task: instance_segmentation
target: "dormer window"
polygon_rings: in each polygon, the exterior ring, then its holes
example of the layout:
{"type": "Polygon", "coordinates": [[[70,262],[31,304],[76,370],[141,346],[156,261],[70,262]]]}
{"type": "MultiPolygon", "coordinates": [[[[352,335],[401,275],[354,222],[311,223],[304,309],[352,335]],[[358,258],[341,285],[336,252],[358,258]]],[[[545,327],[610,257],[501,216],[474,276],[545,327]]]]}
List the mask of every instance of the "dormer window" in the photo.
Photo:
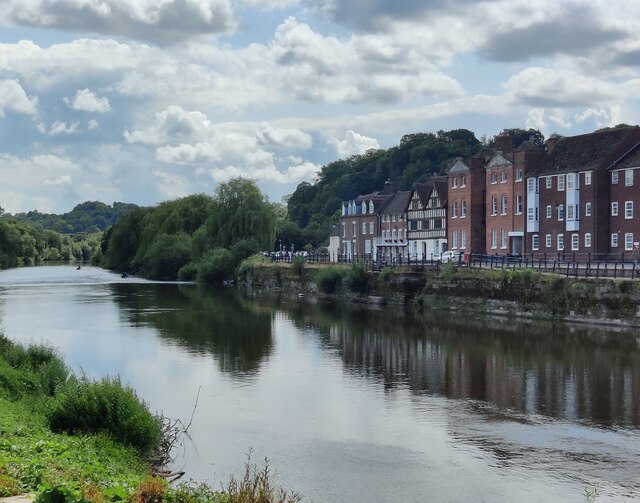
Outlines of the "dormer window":
{"type": "Polygon", "coordinates": [[[370,201],[369,206],[369,213],[372,214],[374,213],[374,206],[373,201],[370,201]]]}

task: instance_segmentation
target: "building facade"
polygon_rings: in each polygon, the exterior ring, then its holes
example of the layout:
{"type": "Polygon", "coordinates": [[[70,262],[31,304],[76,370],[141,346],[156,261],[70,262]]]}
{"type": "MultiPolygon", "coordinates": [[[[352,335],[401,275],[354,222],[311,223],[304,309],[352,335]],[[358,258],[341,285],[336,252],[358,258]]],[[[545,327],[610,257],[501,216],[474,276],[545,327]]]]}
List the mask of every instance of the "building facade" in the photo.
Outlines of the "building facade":
{"type": "Polygon", "coordinates": [[[433,177],[425,183],[415,184],[411,192],[407,211],[409,251],[410,259],[419,261],[437,259],[441,254],[448,249],[447,234],[447,209],[448,177],[433,177]]]}

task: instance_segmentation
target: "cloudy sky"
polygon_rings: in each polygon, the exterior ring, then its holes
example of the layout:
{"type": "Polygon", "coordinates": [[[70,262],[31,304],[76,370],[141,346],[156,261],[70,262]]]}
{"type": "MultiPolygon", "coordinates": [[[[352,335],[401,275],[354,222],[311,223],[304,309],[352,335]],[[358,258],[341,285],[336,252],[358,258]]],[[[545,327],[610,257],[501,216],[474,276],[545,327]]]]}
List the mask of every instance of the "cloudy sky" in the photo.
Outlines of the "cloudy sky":
{"type": "Polygon", "coordinates": [[[1,0],[0,5],[0,206],[10,213],[32,210],[61,213],[86,200],[134,202],[145,206],[197,192],[212,194],[217,184],[239,175],[253,177],[272,201],[279,201],[303,180],[312,181],[322,164],[373,148],[394,146],[406,133],[466,128],[491,137],[506,127],[535,127],[544,133],[579,134],[623,122],[640,123],[640,2],[613,0],[503,0],[1,0]]]}

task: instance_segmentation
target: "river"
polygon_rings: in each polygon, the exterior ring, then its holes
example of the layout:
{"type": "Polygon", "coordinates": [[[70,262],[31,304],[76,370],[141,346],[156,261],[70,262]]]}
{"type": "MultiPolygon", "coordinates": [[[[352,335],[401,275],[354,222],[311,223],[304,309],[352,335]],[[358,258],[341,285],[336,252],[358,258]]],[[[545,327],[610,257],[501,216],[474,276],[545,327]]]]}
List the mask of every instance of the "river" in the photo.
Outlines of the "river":
{"type": "Polygon", "coordinates": [[[303,495],[305,502],[586,502],[586,492],[597,493],[597,502],[640,501],[640,336],[620,330],[435,314],[419,318],[394,314],[394,310],[364,311],[321,299],[258,297],[226,289],[205,288],[186,284],[160,284],[119,276],[95,267],[49,266],[0,271],[0,331],[13,340],[47,342],[59,349],[73,370],[94,377],[119,374],[155,410],[190,423],[189,436],[176,452],[176,467],[185,469],[190,477],[218,485],[232,474],[240,474],[248,451],[259,465],[266,456],[280,484],[303,495]]]}

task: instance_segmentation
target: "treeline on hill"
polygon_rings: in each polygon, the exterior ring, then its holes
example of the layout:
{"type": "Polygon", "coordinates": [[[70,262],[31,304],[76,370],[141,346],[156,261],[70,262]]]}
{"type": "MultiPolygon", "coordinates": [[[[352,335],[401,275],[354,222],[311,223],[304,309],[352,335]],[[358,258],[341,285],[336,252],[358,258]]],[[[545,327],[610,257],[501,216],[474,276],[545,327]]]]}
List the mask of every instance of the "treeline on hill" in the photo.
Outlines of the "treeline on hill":
{"type": "Polygon", "coordinates": [[[137,205],[128,203],[114,202],[112,206],[98,201],[87,201],[76,206],[69,212],[61,215],[41,213],[36,210],[25,213],[18,213],[12,216],[18,221],[30,223],[42,229],[47,229],[66,234],[99,232],[116,223],[120,217],[135,209],[137,205]]]}
{"type": "MultiPolygon", "coordinates": [[[[449,131],[439,131],[435,133],[416,133],[403,136],[399,145],[387,149],[371,150],[366,153],[335,161],[323,166],[314,185],[303,181],[288,199],[288,220],[278,231],[276,238],[289,245],[293,244],[296,249],[301,249],[307,245],[318,247],[327,239],[332,225],[336,223],[341,209],[341,202],[382,189],[386,180],[396,183],[399,190],[409,190],[415,182],[424,182],[430,176],[444,174],[451,160],[457,157],[472,156],[484,146],[491,146],[494,139],[479,141],[473,132],[466,129],[456,129],[449,131]]],[[[545,137],[537,130],[512,128],[504,130],[510,133],[515,147],[528,140],[541,145],[545,137]]]]}
{"type": "Polygon", "coordinates": [[[213,197],[202,194],[198,194],[162,203],[155,207],[145,208],[139,207],[126,215],[104,233],[100,249],[93,261],[109,269],[140,274],[146,278],[160,280],[196,280],[206,283],[218,283],[233,277],[234,270],[242,260],[263,250],[271,250],[275,240],[276,221],[278,213],[277,205],[269,202],[253,181],[239,178],[218,186],[213,197]]]}
{"type": "Polygon", "coordinates": [[[38,264],[44,261],[87,261],[100,248],[100,234],[76,236],[63,235],[57,232],[40,228],[26,222],[21,222],[10,216],[1,216],[0,221],[0,269],[4,269],[17,266],[38,264]]]}

